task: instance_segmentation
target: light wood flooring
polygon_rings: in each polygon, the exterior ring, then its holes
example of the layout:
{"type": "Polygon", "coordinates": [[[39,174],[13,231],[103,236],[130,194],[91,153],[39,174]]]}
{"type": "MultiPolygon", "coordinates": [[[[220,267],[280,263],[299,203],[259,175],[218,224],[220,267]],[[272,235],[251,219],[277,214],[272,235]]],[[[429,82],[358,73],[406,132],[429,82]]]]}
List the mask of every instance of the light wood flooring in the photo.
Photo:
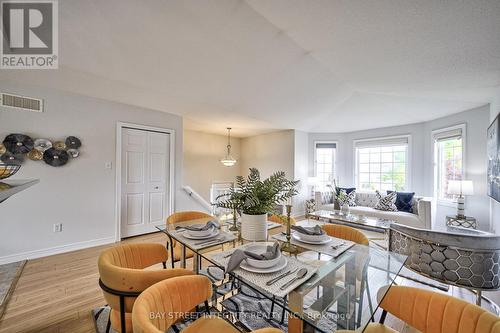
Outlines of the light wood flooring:
{"type": "MultiPolygon", "coordinates": [[[[3,318],[0,322],[0,333],[50,333],[86,333],[95,332],[91,313],[92,309],[105,304],[98,282],[97,258],[100,252],[112,244],[28,261],[10,301],[3,318]]],[[[156,242],[164,244],[166,240],[166,235],[159,233],[154,233],[125,240],[122,242],[156,242]]],[[[458,288],[453,288],[449,291],[454,295],[472,301],[472,295],[458,288]]],[[[409,332],[401,323],[395,320],[389,320],[390,325],[399,330],[409,332]]],[[[399,279],[399,284],[412,284],[412,282],[399,279]]]]}

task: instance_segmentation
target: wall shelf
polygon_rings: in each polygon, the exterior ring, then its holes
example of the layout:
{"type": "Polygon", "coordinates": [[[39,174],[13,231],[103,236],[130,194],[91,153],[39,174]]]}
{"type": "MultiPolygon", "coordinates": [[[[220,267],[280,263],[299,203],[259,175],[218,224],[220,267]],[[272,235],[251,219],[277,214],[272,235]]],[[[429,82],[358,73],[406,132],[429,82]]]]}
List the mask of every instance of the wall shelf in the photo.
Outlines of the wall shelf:
{"type": "Polygon", "coordinates": [[[37,178],[32,180],[8,180],[0,181],[0,203],[1,203],[13,195],[22,191],[38,183],[39,181],[37,178]]]}

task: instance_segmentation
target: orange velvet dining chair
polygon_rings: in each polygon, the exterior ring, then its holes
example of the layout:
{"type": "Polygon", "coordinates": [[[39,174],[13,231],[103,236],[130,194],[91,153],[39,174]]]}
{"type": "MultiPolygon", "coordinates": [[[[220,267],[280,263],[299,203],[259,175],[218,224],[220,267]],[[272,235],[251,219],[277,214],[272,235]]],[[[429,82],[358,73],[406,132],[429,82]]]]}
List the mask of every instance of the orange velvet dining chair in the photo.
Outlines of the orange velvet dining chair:
{"type": "MultiPolygon", "coordinates": [[[[431,291],[412,287],[400,286],[384,287],[379,293],[380,296],[389,288],[381,303],[383,311],[379,324],[369,324],[363,332],[366,333],[395,333],[396,331],[384,325],[384,323],[387,313],[391,314],[405,322],[422,333],[500,333],[500,317],[499,317],[476,305],[446,294],[431,291]]],[[[353,331],[338,331],[344,333],[353,331]]]]}
{"type": "MultiPolygon", "coordinates": [[[[208,299],[210,299],[212,294],[212,286],[210,281],[206,276],[198,275],[174,278],[160,282],[150,287],[141,294],[134,305],[132,315],[132,320],[135,333],[162,333],[167,331],[173,324],[182,319],[183,315],[188,314],[200,304],[205,302],[205,308],[208,312],[208,299]]],[[[230,323],[219,317],[212,317],[208,315],[196,320],[180,332],[185,333],[236,333],[241,332],[230,323]]],[[[252,331],[255,333],[284,333],[279,329],[269,328],[252,331]]]]}
{"type": "Polygon", "coordinates": [[[105,298],[111,308],[110,315],[110,323],[114,330],[121,333],[132,332],[131,314],[133,305],[137,297],[144,290],[157,282],[174,277],[188,275],[193,275],[192,271],[184,269],[165,269],[168,258],[168,253],[163,244],[151,243],[135,243],[117,246],[104,250],[100,255],[98,261],[98,268],[100,276],[99,283],[105,298]],[[163,263],[163,269],[144,269],[160,263],[163,263]]]}
{"type": "Polygon", "coordinates": [[[347,240],[351,241],[358,244],[363,245],[369,246],[369,241],[367,237],[360,231],[354,228],[348,226],[333,224],[326,224],[322,226],[323,230],[330,236],[347,240]]]}
{"type": "MultiPolygon", "coordinates": [[[[174,213],[168,217],[166,221],[167,227],[172,224],[198,219],[205,218],[215,218],[207,213],[196,211],[182,211],[174,213]]],[[[171,267],[174,268],[176,262],[180,261],[182,256],[182,246],[172,239],[171,238],[169,243],[166,247],[170,249],[171,267]]],[[[186,248],[186,258],[190,258],[194,255],[192,251],[186,248]]]]}
{"type": "MultiPolygon", "coordinates": [[[[268,217],[268,221],[269,221],[281,224],[286,224],[286,216],[282,215],[273,214],[268,217]]],[[[290,218],[290,224],[295,226],[296,222],[295,218],[291,217],[290,218]]]]}

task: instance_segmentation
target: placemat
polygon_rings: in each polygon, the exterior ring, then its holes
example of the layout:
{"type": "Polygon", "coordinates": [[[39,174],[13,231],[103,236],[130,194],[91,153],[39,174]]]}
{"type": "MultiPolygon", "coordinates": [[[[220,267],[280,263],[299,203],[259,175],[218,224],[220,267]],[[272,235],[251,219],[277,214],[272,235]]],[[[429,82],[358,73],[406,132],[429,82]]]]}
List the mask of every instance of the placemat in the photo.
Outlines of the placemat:
{"type": "MultiPolygon", "coordinates": [[[[331,256],[334,258],[336,258],[342,254],[356,244],[354,242],[334,237],[331,237],[332,241],[326,244],[317,244],[319,245],[304,243],[299,241],[291,237],[291,244],[298,246],[305,249],[314,251],[331,256]],[[332,248],[333,245],[336,248],[332,248]]],[[[286,235],[282,233],[271,236],[272,238],[277,240],[281,242],[286,242],[286,235]]]]}
{"type": "MultiPolygon", "coordinates": [[[[287,266],[278,272],[270,273],[257,273],[249,272],[240,268],[235,269],[233,272],[239,279],[260,291],[278,297],[283,297],[301,285],[314,275],[318,268],[298,260],[296,258],[287,256],[288,261],[287,266]],[[270,286],[266,286],[266,282],[290,270],[298,269],[305,268],[309,271],[308,272],[305,277],[295,282],[286,289],[282,290],[279,288],[296,276],[295,273],[291,274],[275,283],[270,286]]],[[[221,266],[226,267],[229,260],[229,255],[236,250],[234,249],[210,255],[215,262],[221,266]]],[[[249,246],[255,245],[257,243],[251,243],[238,247],[238,249],[243,249],[249,246]]],[[[259,244],[273,244],[264,242],[259,244]]]]}
{"type": "Polygon", "coordinates": [[[206,241],[208,242],[211,239],[190,239],[183,236],[184,230],[180,230],[178,231],[168,231],[173,237],[177,238],[180,243],[183,243],[195,250],[198,250],[218,245],[232,241],[236,239],[235,235],[229,232],[222,231],[221,230],[217,236],[213,237],[214,242],[206,245],[196,245],[199,243],[206,241]],[[217,239],[222,239],[219,241],[214,241],[217,239]]]}

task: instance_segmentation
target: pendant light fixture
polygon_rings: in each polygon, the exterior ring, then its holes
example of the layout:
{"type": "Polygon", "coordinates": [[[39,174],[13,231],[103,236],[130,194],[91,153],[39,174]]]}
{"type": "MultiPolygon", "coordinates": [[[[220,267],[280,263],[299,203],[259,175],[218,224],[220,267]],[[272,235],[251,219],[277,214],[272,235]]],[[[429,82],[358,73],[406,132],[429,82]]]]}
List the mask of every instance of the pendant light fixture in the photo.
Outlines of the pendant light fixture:
{"type": "Polygon", "coordinates": [[[227,153],[225,157],[220,160],[221,163],[225,166],[230,167],[236,164],[237,160],[232,157],[231,153],[231,149],[230,134],[231,128],[229,127],[227,128],[228,132],[228,138],[227,153]]]}

